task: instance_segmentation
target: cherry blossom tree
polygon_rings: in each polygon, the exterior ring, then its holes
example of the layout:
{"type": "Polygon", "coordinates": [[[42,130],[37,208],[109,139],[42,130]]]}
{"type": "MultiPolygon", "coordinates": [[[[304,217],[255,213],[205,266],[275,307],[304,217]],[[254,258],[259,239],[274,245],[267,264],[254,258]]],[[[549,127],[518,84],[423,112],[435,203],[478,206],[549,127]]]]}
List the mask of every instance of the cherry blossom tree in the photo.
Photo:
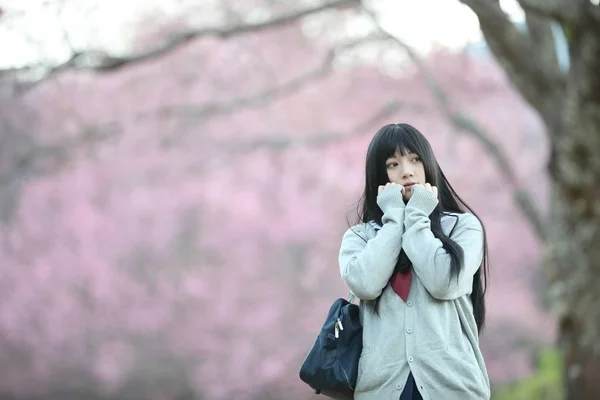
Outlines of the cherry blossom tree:
{"type": "Polygon", "coordinates": [[[551,145],[542,120],[511,86],[509,78],[487,53],[439,51],[422,56],[378,25],[376,8],[364,8],[358,1],[340,0],[325,2],[222,2],[208,23],[193,3],[164,19],[160,13],[143,15],[130,48],[122,53],[77,45],[72,37],[63,59],[3,70],[1,94],[0,179],[4,300],[0,305],[1,349],[0,394],[33,398],[204,399],[305,399],[311,392],[296,374],[333,298],[346,295],[336,262],[341,234],[356,217],[354,208],[360,194],[366,145],[378,127],[391,121],[409,121],[429,136],[443,168],[459,192],[480,213],[489,231],[493,265],[492,285],[489,294],[489,324],[481,340],[495,384],[521,376],[530,369],[529,350],[554,339],[554,321],[539,305],[533,288],[540,279],[535,270],[545,238],[550,191],[545,166],[551,145]],[[356,35],[339,32],[358,17],[370,24],[367,33],[356,35]],[[516,347],[529,342],[526,352],[516,347]]]}

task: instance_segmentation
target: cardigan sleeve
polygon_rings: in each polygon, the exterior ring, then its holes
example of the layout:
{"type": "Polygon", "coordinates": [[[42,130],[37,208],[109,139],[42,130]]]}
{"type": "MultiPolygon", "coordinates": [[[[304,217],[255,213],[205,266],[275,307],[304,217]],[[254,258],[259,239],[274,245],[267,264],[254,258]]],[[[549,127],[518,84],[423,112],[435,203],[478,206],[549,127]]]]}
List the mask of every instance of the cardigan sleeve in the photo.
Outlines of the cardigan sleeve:
{"type": "Polygon", "coordinates": [[[339,265],[342,278],[348,287],[361,300],[372,300],[378,297],[387,285],[396,265],[401,248],[404,229],[404,221],[405,205],[402,199],[401,189],[397,187],[392,187],[385,190],[378,198],[378,203],[384,214],[382,220],[383,225],[374,238],[368,238],[368,224],[357,225],[347,230],[343,237],[339,254],[339,265]]]}
{"type": "Polygon", "coordinates": [[[451,257],[443,247],[442,242],[433,235],[429,216],[437,203],[437,199],[424,188],[417,188],[406,208],[405,223],[405,231],[403,235],[403,248],[412,263],[414,272],[433,298],[441,300],[452,300],[471,293],[474,275],[480,267],[483,259],[483,228],[479,220],[473,215],[468,213],[460,214],[452,233],[451,238],[462,248],[464,256],[463,265],[458,276],[450,278],[451,264],[451,257]]]}

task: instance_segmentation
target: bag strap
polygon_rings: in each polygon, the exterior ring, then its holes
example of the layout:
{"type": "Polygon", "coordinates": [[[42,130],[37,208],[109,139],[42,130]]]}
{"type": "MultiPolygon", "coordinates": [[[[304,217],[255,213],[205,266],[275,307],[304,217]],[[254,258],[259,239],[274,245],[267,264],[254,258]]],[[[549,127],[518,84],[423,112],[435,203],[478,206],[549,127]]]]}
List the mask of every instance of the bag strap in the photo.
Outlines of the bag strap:
{"type": "Polygon", "coordinates": [[[353,291],[349,291],[348,301],[349,303],[353,303],[353,302],[356,297],[354,293],[351,292],[353,291]]]}

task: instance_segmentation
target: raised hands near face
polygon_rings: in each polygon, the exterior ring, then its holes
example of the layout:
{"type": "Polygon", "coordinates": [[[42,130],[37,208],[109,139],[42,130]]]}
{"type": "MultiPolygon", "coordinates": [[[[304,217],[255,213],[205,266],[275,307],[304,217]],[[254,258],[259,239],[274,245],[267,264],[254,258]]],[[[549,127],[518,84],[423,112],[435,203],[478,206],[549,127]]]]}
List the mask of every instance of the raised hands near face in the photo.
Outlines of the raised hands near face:
{"type": "Polygon", "coordinates": [[[432,186],[431,184],[427,183],[423,185],[419,184],[415,184],[409,185],[406,187],[404,187],[403,196],[405,202],[409,202],[408,201],[412,195],[415,187],[422,187],[434,195],[435,198],[439,197],[438,196],[438,190],[436,186],[432,186]]]}
{"type": "Polygon", "coordinates": [[[389,182],[385,185],[380,185],[378,188],[378,195],[382,193],[383,191],[384,190],[391,186],[396,186],[394,185],[400,186],[401,190],[404,196],[404,187],[401,185],[397,184],[393,182],[389,182]]]}
{"type": "Polygon", "coordinates": [[[436,186],[432,186],[431,184],[427,183],[423,185],[419,184],[409,184],[405,186],[392,182],[389,182],[385,185],[380,185],[378,188],[378,195],[382,193],[386,188],[393,186],[400,186],[403,197],[403,200],[407,203],[411,197],[414,191],[414,188],[418,186],[422,187],[434,195],[436,199],[438,196],[438,190],[436,186]]]}

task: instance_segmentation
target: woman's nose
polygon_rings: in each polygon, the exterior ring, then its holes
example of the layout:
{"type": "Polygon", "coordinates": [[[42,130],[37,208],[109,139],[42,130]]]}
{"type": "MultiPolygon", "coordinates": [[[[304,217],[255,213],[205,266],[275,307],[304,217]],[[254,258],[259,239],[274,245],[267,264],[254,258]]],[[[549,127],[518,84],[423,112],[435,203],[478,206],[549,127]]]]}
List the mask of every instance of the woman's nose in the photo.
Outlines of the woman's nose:
{"type": "Polygon", "coordinates": [[[413,172],[412,169],[408,168],[405,168],[403,172],[403,176],[406,177],[411,177],[413,176],[413,172]]]}

